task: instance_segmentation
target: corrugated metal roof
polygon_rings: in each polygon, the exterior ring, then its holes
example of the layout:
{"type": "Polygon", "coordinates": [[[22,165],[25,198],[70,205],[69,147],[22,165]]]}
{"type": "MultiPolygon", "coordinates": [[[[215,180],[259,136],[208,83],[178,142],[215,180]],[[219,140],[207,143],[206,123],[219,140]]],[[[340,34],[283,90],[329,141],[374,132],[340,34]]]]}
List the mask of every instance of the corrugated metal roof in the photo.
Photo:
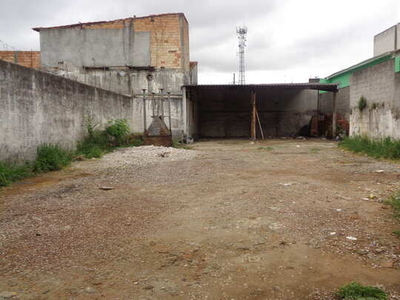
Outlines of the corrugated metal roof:
{"type": "Polygon", "coordinates": [[[127,21],[135,19],[153,18],[162,17],[170,15],[179,15],[184,17],[187,22],[186,16],[182,13],[166,13],[164,14],[157,14],[140,17],[132,17],[119,19],[104,21],[89,22],[72,24],[66,25],[47,27],[39,27],[31,28],[35,31],[40,32],[40,30],[45,29],[65,29],[77,27],[87,26],[100,24],[117,22],[122,21],[127,21]]]}
{"type": "Polygon", "coordinates": [[[250,90],[269,89],[273,89],[277,88],[282,89],[307,89],[329,91],[334,92],[338,90],[338,84],[332,83],[273,83],[271,84],[254,84],[236,85],[230,84],[226,85],[220,84],[222,85],[185,85],[184,87],[192,90],[197,89],[235,89],[250,90]]]}

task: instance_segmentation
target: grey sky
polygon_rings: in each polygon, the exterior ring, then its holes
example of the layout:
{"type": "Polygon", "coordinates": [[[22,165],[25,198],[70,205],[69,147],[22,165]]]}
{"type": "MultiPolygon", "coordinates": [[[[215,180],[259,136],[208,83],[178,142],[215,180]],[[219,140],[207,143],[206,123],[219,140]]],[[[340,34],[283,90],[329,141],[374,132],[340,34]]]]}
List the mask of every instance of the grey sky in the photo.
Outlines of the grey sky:
{"type": "Polygon", "coordinates": [[[119,19],[135,15],[140,16],[159,13],[184,12],[190,24],[191,60],[199,61],[199,83],[228,83],[232,81],[232,75],[238,68],[236,26],[244,24],[248,27],[248,39],[246,51],[246,83],[275,82],[305,82],[311,76],[325,76],[371,57],[373,49],[373,36],[400,21],[400,0],[394,0],[337,0],[333,2],[324,0],[247,0],[249,1],[225,0],[185,1],[179,0],[46,0],[0,0],[0,40],[20,50],[39,50],[39,34],[31,30],[32,27],[51,26],[93,21],[119,19]]]}

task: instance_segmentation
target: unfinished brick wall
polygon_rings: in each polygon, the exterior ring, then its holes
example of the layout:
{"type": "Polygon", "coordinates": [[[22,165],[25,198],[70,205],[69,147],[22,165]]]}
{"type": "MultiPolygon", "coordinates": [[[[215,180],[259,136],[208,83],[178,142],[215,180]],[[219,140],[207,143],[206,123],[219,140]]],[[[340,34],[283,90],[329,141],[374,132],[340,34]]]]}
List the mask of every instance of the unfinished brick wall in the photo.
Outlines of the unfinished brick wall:
{"type": "Polygon", "coordinates": [[[38,69],[40,68],[40,52],[38,51],[0,51],[0,60],[3,60],[9,62],[18,64],[26,67],[38,69]]]}
{"type": "Polygon", "coordinates": [[[188,46],[189,41],[188,30],[188,23],[183,14],[165,14],[167,15],[162,15],[139,18],[134,18],[134,29],[136,32],[145,31],[149,31],[151,34],[151,47],[150,51],[151,55],[151,64],[156,67],[175,68],[179,68],[189,70],[189,50],[188,46]]]}

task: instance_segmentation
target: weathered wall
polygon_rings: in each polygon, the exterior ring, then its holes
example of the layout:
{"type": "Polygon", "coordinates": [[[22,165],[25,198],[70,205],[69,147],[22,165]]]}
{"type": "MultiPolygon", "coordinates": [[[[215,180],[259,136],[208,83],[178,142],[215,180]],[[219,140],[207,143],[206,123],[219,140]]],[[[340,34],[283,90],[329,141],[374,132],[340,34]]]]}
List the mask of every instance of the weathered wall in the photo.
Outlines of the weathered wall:
{"type": "Polygon", "coordinates": [[[350,135],[365,135],[374,138],[390,137],[400,139],[400,73],[394,73],[394,59],[354,73],[351,78],[350,101],[351,110],[350,123],[350,135]],[[367,106],[364,110],[360,111],[358,107],[358,102],[361,96],[365,97],[367,101],[367,106]]]}
{"type": "Polygon", "coordinates": [[[20,161],[34,159],[37,146],[43,143],[56,143],[65,148],[71,149],[75,146],[77,141],[85,135],[84,115],[93,114],[99,122],[106,123],[109,119],[124,118],[128,119],[131,126],[133,125],[132,119],[133,104],[130,98],[99,89],[49,74],[2,61],[0,61],[0,120],[0,160],[20,161]]]}
{"type": "Polygon", "coordinates": [[[58,62],[63,61],[74,64],[78,67],[85,66],[122,66],[126,65],[162,67],[189,70],[189,42],[188,23],[184,14],[167,14],[136,18],[129,18],[111,21],[77,24],[66,26],[43,28],[36,28],[41,34],[42,65],[48,67],[57,67],[58,62]]]}
{"type": "Polygon", "coordinates": [[[181,86],[189,83],[191,76],[189,67],[189,34],[188,23],[183,14],[166,14],[137,18],[130,18],[106,22],[89,23],[51,28],[38,28],[41,37],[42,65],[46,70],[58,75],[119,93],[128,95],[140,93],[143,88],[158,93],[161,88],[172,93],[181,93],[181,86]],[[152,80],[148,81],[151,76],[152,80]]]}
{"type": "MultiPolygon", "coordinates": [[[[183,108],[182,97],[178,96],[171,96],[170,100],[171,104],[171,125],[169,119],[169,109],[168,100],[165,94],[161,101],[161,98],[156,96],[153,100],[151,95],[146,95],[145,99],[146,107],[146,129],[148,129],[152,121],[152,116],[159,116],[164,115],[164,121],[168,128],[171,128],[173,139],[176,140],[182,139],[184,132],[184,125],[183,116],[184,118],[183,108]]],[[[133,131],[138,132],[143,132],[145,127],[144,124],[143,97],[138,97],[134,99],[133,116],[133,131]]]]}
{"type": "Polygon", "coordinates": [[[108,66],[123,66],[127,65],[136,66],[150,66],[150,32],[134,32],[130,21],[126,23],[123,28],[79,29],[74,28],[41,30],[40,34],[41,48],[41,59],[43,68],[57,68],[60,62],[65,62],[73,65],[77,67],[108,66]]]}
{"type": "MultiPolygon", "coordinates": [[[[337,93],[336,104],[336,109],[338,114],[343,118],[349,121],[350,117],[350,86],[344,88],[340,88],[337,93]]],[[[323,114],[329,115],[333,115],[333,93],[329,92],[319,94],[319,112],[323,114]]]]}
{"type": "MultiPolygon", "coordinates": [[[[215,90],[199,91],[196,97],[198,99],[199,111],[199,136],[206,137],[250,137],[250,115],[251,107],[250,102],[251,96],[249,91],[243,90],[224,90],[215,90]]],[[[264,89],[257,92],[257,107],[263,129],[265,136],[288,136],[297,133],[304,125],[308,125],[312,116],[316,116],[318,96],[318,92],[310,90],[278,89],[264,89]]],[[[258,124],[257,131],[259,132],[258,124]]]]}
{"type": "Polygon", "coordinates": [[[181,87],[189,83],[189,75],[178,70],[162,68],[152,71],[128,69],[128,68],[116,70],[97,70],[93,69],[89,70],[73,70],[71,66],[65,65],[63,68],[59,67],[55,74],[74,80],[98,87],[118,93],[129,95],[142,93],[142,89],[146,89],[150,93],[154,92],[157,93],[162,89],[166,92],[177,93],[181,93],[181,87]],[[151,76],[152,80],[149,80],[149,76],[151,76]]]}
{"type": "Polygon", "coordinates": [[[39,69],[41,65],[40,60],[40,52],[38,51],[0,51],[0,60],[2,60],[10,62],[21,65],[27,67],[39,69]]]}
{"type": "Polygon", "coordinates": [[[198,63],[196,62],[190,62],[189,82],[188,84],[193,85],[197,85],[198,83],[198,63]]]}
{"type": "Polygon", "coordinates": [[[385,53],[391,51],[395,51],[393,50],[399,49],[400,45],[397,45],[400,41],[397,41],[397,31],[398,25],[394,25],[386,30],[374,36],[374,56],[377,56],[385,53]]]}
{"type": "MultiPolygon", "coordinates": [[[[143,100],[129,97],[87,85],[33,69],[24,67],[0,60],[0,160],[15,161],[21,162],[35,158],[37,146],[43,143],[49,143],[58,144],[67,149],[73,149],[78,141],[84,137],[86,133],[84,121],[85,116],[91,115],[104,126],[109,120],[123,118],[127,119],[132,131],[142,132],[144,127],[143,120],[143,100]]],[[[172,100],[172,122],[174,135],[182,135],[182,101],[179,97],[172,100]]],[[[147,100],[147,126],[151,124],[152,103],[147,100]]],[[[168,111],[164,106],[166,116],[168,111]]]]}

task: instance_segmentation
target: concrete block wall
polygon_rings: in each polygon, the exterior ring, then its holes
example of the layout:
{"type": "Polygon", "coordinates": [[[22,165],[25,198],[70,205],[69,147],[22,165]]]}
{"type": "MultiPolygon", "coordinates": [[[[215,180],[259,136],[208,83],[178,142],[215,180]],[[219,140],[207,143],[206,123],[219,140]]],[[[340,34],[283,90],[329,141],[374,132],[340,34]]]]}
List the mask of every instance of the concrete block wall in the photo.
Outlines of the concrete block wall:
{"type": "Polygon", "coordinates": [[[119,93],[128,95],[140,93],[142,89],[147,89],[151,92],[158,92],[161,88],[172,93],[181,93],[181,86],[189,83],[190,79],[189,54],[189,33],[188,22],[182,13],[176,14],[167,14],[136,18],[137,17],[105,22],[85,23],[66,26],[47,28],[37,28],[41,36],[42,64],[45,70],[65,77],[119,93]],[[125,68],[126,65],[140,68],[125,68]],[[153,79],[148,81],[150,75],[153,79]]]}
{"type": "Polygon", "coordinates": [[[40,52],[38,51],[0,51],[0,60],[2,60],[10,62],[21,65],[27,67],[38,69],[41,67],[40,58],[40,52]]]}
{"type": "Polygon", "coordinates": [[[397,23],[399,24],[393,26],[378,34],[374,36],[374,56],[377,56],[382,54],[400,49],[400,23],[397,23]]]}
{"type": "MultiPolygon", "coordinates": [[[[343,118],[349,121],[350,117],[350,86],[344,88],[340,88],[337,93],[336,104],[336,109],[338,114],[343,118]]],[[[319,112],[323,114],[332,115],[333,113],[333,93],[329,92],[319,94],[319,112]]]]}
{"type": "MultiPolygon", "coordinates": [[[[131,130],[135,132],[142,132],[144,127],[143,118],[143,100],[129,97],[67,79],[62,77],[3,61],[0,62],[0,161],[25,162],[23,161],[35,159],[37,147],[41,144],[46,143],[58,144],[65,149],[74,149],[78,141],[82,139],[87,134],[85,124],[85,117],[92,116],[103,126],[110,120],[123,118],[128,120],[131,130]]],[[[178,98],[172,100],[172,127],[175,135],[181,135],[183,126],[182,115],[182,99],[178,98]]],[[[151,124],[152,103],[147,100],[147,126],[151,124]]],[[[165,106],[165,115],[169,112],[165,106]]]]}
{"type": "Polygon", "coordinates": [[[78,70],[72,71],[72,66],[67,66],[62,69],[60,68],[54,72],[58,75],[74,80],[125,95],[140,94],[142,93],[142,89],[146,89],[150,93],[154,92],[159,93],[161,88],[165,92],[169,92],[177,94],[181,94],[181,87],[186,84],[187,84],[189,79],[187,74],[175,69],[168,69],[164,68],[156,69],[151,72],[144,70],[132,70],[128,69],[114,70],[90,70],[84,71],[78,70]],[[152,80],[148,80],[150,74],[152,76],[152,80]]]}
{"type": "MultiPolygon", "coordinates": [[[[235,90],[218,90],[198,92],[195,98],[198,102],[198,116],[199,130],[198,135],[201,137],[250,137],[251,107],[251,98],[250,91],[233,89],[235,90]]],[[[265,136],[289,136],[299,132],[302,127],[309,124],[311,117],[316,115],[317,111],[318,91],[310,90],[280,89],[266,89],[257,91],[257,108],[261,123],[265,136]]],[[[257,131],[259,131],[258,124],[257,131]]]]}
{"type": "Polygon", "coordinates": [[[354,72],[351,79],[350,100],[351,113],[350,118],[350,135],[365,135],[374,138],[378,138],[391,137],[396,139],[400,139],[400,73],[394,73],[394,59],[385,62],[360,71],[354,72]],[[364,110],[360,111],[358,107],[358,102],[361,96],[365,97],[367,101],[367,106],[364,110]]]}

